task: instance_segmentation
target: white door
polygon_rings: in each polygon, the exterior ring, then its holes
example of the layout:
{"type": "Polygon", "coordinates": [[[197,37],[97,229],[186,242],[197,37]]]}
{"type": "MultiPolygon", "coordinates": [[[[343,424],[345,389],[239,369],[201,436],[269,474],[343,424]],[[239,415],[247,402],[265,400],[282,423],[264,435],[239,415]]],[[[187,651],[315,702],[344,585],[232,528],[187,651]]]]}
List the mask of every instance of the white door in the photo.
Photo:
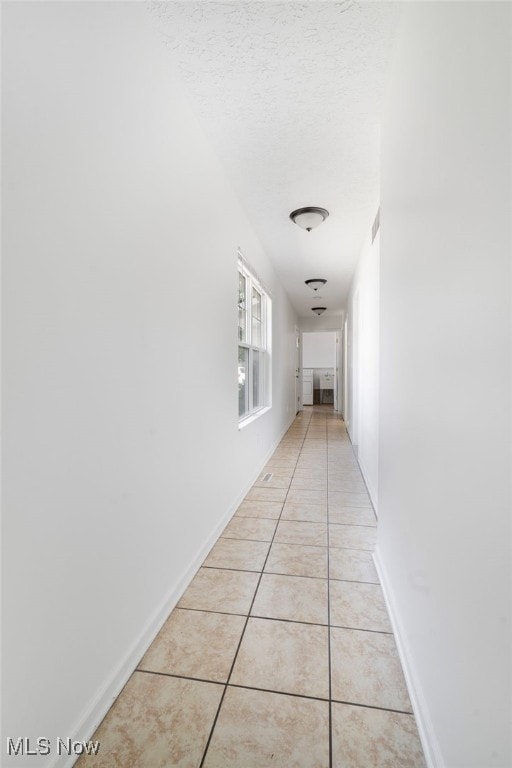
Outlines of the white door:
{"type": "Polygon", "coordinates": [[[348,328],[347,321],[345,319],[343,331],[343,385],[342,412],[343,418],[346,423],[348,422],[348,328]]]}
{"type": "Polygon", "coordinates": [[[335,364],[334,387],[333,399],[335,412],[340,410],[340,401],[339,392],[341,379],[340,375],[341,365],[341,331],[336,331],[336,342],[335,364]]]}
{"type": "Polygon", "coordinates": [[[313,405],[313,369],[303,369],[302,376],[302,399],[303,405],[313,405]]]}
{"type": "Polygon", "coordinates": [[[300,330],[296,325],[295,330],[295,351],[294,349],[295,357],[295,401],[296,413],[297,415],[302,408],[301,392],[300,369],[300,330]]]}

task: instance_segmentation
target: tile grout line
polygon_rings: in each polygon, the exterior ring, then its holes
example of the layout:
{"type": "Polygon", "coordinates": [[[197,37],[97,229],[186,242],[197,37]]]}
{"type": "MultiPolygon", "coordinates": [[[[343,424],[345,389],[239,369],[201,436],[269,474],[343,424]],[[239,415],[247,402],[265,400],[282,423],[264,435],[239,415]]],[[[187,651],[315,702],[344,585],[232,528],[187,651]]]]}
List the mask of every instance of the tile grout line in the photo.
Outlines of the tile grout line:
{"type": "MultiPolygon", "coordinates": [[[[234,668],[240,649],[256,597],[264,572],[265,567],[269,556],[276,533],[282,514],[290,488],[288,487],[282,507],[278,518],[276,524],[273,536],[270,542],[270,545],[262,567],[256,587],[246,618],[230,669],[211,729],[205,747],[199,768],[203,768],[208,751],[215,729],[234,668]]],[[[300,454],[300,451],[293,469],[292,480],[297,465],[300,454]]],[[[305,440],[305,435],[303,441],[305,440]]]]}
{"type": "MultiPolygon", "coordinates": [[[[273,617],[253,614],[249,618],[257,618],[258,620],[271,621],[286,623],[300,624],[310,626],[326,627],[329,625],[316,622],[273,617]]],[[[178,606],[173,610],[191,611],[231,616],[240,616],[245,618],[246,614],[240,613],[229,613],[225,611],[214,611],[209,609],[178,606]]],[[[340,629],[393,636],[393,632],[388,631],[342,625],[333,624],[332,628],[340,629]]],[[[273,575],[277,575],[267,572],[264,574],[273,575]]],[[[361,582],[349,582],[352,583],[363,583],[361,582]]],[[[325,581],[326,579],[321,579],[325,581]]]]}
{"type": "MultiPolygon", "coordinates": [[[[329,703],[329,699],[311,695],[271,689],[237,683],[229,683],[229,688],[236,688],[245,690],[256,691],[322,702],[329,703]]],[[[228,687],[227,683],[221,681],[195,677],[173,673],[169,673],[152,670],[148,670],[140,668],[136,668],[135,672],[176,679],[184,680],[228,687]]],[[[407,715],[414,717],[414,712],[412,711],[391,708],[339,699],[333,699],[333,703],[339,703],[351,706],[400,714],[407,715]]]]}
{"type": "MultiPolygon", "coordinates": [[[[313,579],[325,581],[327,577],[296,574],[283,573],[276,571],[266,571],[266,573],[270,575],[285,576],[291,578],[298,578],[313,579]]],[[[226,566],[213,566],[200,566],[203,568],[214,570],[225,570],[241,572],[256,573],[260,573],[260,570],[256,568],[252,569],[248,568],[238,568],[226,566]]],[[[353,583],[368,584],[379,586],[379,583],[360,579],[354,579],[342,578],[334,579],[331,580],[353,583]]],[[[366,551],[370,552],[370,550],[355,550],[358,551],[366,551]]],[[[301,546],[299,545],[286,545],[289,546],[301,546]]],[[[178,606],[182,608],[184,606],[178,606]]]]}
{"type": "MultiPolygon", "coordinates": [[[[330,590],[330,538],[329,515],[329,472],[327,472],[327,481],[326,485],[327,499],[327,579],[328,637],[328,662],[329,684],[329,768],[333,768],[333,749],[332,726],[332,670],[331,647],[331,613],[330,590]]],[[[326,424],[327,449],[326,453],[327,471],[329,466],[329,441],[327,425],[327,419],[326,424]]]]}

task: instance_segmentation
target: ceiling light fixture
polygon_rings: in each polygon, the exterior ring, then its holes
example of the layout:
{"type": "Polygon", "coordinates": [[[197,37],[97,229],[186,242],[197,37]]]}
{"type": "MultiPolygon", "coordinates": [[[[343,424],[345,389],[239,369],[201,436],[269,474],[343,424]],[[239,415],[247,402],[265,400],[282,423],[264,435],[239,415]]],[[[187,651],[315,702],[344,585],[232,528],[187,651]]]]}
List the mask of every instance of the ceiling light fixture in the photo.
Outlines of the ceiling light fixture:
{"type": "Polygon", "coordinates": [[[310,279],[305,281],[305,284],[313,290],[316,291],[323,287],[326,284],[327,280],[323,279],[310,279]]]}
{"type": "Polygon", "coordinates": [[[313,307],[312,310],[314,312],[318,315],[321,315],[326,309],[326,307],[313,307]]]}
{"type": "Polygon", "coordinates": [[[290,213],[290,219],[299,226],[309,232],[320,224],[329,216],[329,212],[325,208],[317,207],[304,207],[295,210],[290,213]]]}

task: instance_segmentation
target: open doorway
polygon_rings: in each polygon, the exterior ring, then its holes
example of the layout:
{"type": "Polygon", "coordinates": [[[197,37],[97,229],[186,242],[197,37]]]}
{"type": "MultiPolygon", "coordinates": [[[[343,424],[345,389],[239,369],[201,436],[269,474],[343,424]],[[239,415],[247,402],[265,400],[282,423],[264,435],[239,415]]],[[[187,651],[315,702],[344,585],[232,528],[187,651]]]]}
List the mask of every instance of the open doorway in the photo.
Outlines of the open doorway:
{"type": "Polygon", "coordinates": [[[304,407],[315,405],[322,405],[331,406],[333,410],[337,410],[338,401],[337,360],[337,352],[336,347],[339,340],[335,331],[322,331],[318,332],[303,332],[302,337],[302,403],[304,407]]]}

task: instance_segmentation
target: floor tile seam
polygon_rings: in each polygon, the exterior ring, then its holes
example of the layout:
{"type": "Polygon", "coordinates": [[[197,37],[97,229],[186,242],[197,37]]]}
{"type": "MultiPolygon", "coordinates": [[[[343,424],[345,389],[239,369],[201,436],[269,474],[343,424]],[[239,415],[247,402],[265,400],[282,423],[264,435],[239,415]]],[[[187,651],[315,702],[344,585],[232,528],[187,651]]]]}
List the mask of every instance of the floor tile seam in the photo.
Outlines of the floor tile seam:
{"type": "Polygon", "coordinates": [[[339,523],[329,522],[328,525],[341,526],[357,527],[364,528],[369,528],[373,530],[377,528],[377,525],[371,525],[360,523],[339,523]]]}
{"type": "Polygon", "coordinates": [[[224,696],[228,688],[234,688],[275,694],[292,697],[329,703],[340,704],[348,706],[355,706],[367,709],[371,709],[414,717],[413,710],[402,710],[390,707],[386,707],[348,700],[336,698],[316,696],[288,691],[278,690],[239,683],[228,683],[224,681],[216,680],[188,675],[183,675],[176,673],[145,669],[138,667],[133,671],[142,674],[149,674],[174,679],[185,680],[224,687],[224,696]]]}
{"type": "Polygon", "coordinates": [[[302,620],[300,619],[292,619],[275,616],[269,616],[254,614],[250,614],[248,618],[268,621],[272,621],[293,624],[298,624],[308,626],[314,626],[326,628],[328,627],[328,623],[322,623],[302,620]]]}
{"type": "Polygon", "coordinates": [[[330,580],[333,581],[352,583],[361,584],[366,584],[378,586],[381,586],[379,582],[376,582],[359,579],[342,578],[338,578],[330,575],[330,580]]]}
{"type": "MultiPolygon", "coordinates": [[[[232,566],[214,565],[203,565],[201,566],[213,570],[226,570],[239,572],[256,573],[262,573],[262,575],[274,575],[285,576],[293,578],[313,579],[319,581],[327,581],[327,577],[315,576],[309,576],[301,574],[294,574],[263,570],[256,569],[238,568],[232,566]]],[[[347,581],[357,583],[374,583],[372,582],[359,582],[355,580],[345,579],[336,579],[339,581],[347,581]]]]}
{"type": "MultiPolygon", "coordinates": [[[[252,618],[256,618],[264,620],[278,621],[290,623],[295,623],[326,627],[329,625],[282,618],[271,617],[267,616],[259,616],[251,614],[236,612],[221,611],[204,608],[196,608],[181,606],[176,606],[177,610],[190,611],[215,614],[229,616],[238,616],[245,619],[252,618]]],[[[393,632],[383,630],[371,629],[367,627],[356,627],[347,625],[335,624],[331,623],[331,628],[369,632],[377,634],[381,634],[390,636],[394,636],[393,632]]]]}
{"type": "MultiPolygon", "coordinates": [[[[273,539],[263,539],[245,538],[233,536],[225,536],[221,535],[218,539],[228,540],[235,541],[251,541],[261,543],[270,543],[273,539]]],[[[268,518],[263,518],[266,519],[268,518]]],[[[274,519],[277,520],[279,519],[274,519]]]]}
{"type": "Polygon", "coordinates": [[[287,497],[289,489],[286,492],[285,499],[278,518],[272,539],[259,576],[258,580],[240,637],[228,675],[225,687],[221,697],[206,745],[203,754],[199,768],[203,768],[206,757],[215,729],[218,720],[229,682],[231,678],[250,617],[251,613],[267,562],[272,545],[287,497]]]}
{"type": "Polygon", "coordinates": [[[211,609],[203,608],[196,608],[180,606],[176,606],[175,610],[177,609],[198,612],[209,613],[228,616],[239,616],[245,619],[249,614],[245,613],[235,612],[222,611],[218,610],[216,611],[211,609]]]}
{"type": "Polygon", "coordinates": [[[256,573],[261,573],[263,572],[256,568],[251,569],[245,568],[237,568],[232,566],[218,565],[204,565],[201,567],[207,568],[211,570],[225,570],[237,572],[256,573]]]}
{"type": "Polygon", "coordinates": [[[136,672],[147,674],[151,674],[170,678],[188,680],[196,682],[213,684],[214,685],[219,685],[225,688],[227,684],[223,681],[216,680],[199,677],[195,677],[191,675],[186,675],[170,672],[165,672],[140,668],[136,668],[136,672]]]}
{"type": "Polygon", "coordinates": [[[371,553],[375,551],[374,548],[370,549],[366,549],[364,548],[351,546],[351,547],[344,546],[330,545],[329,549],[349,549],[353,551],[371,552],[371,553]]]}
{"type": "MultiPolygon", "coordinates": [[[[302,546],[313,546],[320,547],[324,549],[328,549],[328,544],[311,544],[307,542],[288,541],[278,540],[273,542],[274,543],[302,546]]],[[[282,522],[303,522],[301,521],[293,521],[285,520],[282,522]]],[[[342,547],[337,547],[340,548],[342,547]]]]}
{"type": "Polygon", "coordinates": [[[267,570],[263,572],[268,575],[287,576],[298,578],[311,579],[319,581],[327,581],[327,577],[317,576],[310,576],[302,574],[294,574],[286,573],[278,571],[267,571],[267,570]]]}
{"type": "Polygon", "coordinates": [[[318,701],[329,705],[329,699],[322,697],[305,694],[259,687],[246,685],[237,683],[229,683],[226,687],[248,690],[252,690],[261,692],[274,694],[309,700],[318,701]]]}
{"type": "Polygon", "coordinates": [[[350,626],[335,624],[331,624],[331,629],[342,629],[354,631],[362,631],[376,634],[380,634],[389,636],[394,637],[393,632],[387,631],[385,630],[371,629],[367,627],[358,627],[350,626]]]}
{"type": "Polygon", "coordinates": [[[387,712],[391,712],[391,713],[414,717],[413,711],[401,710],[389,707],[382,707],[377,705],[365,704],[358,702],[336,699],[330,699],[331,703],[352,706],[360,707],[365,709],[369,709],[387,712]]]}

